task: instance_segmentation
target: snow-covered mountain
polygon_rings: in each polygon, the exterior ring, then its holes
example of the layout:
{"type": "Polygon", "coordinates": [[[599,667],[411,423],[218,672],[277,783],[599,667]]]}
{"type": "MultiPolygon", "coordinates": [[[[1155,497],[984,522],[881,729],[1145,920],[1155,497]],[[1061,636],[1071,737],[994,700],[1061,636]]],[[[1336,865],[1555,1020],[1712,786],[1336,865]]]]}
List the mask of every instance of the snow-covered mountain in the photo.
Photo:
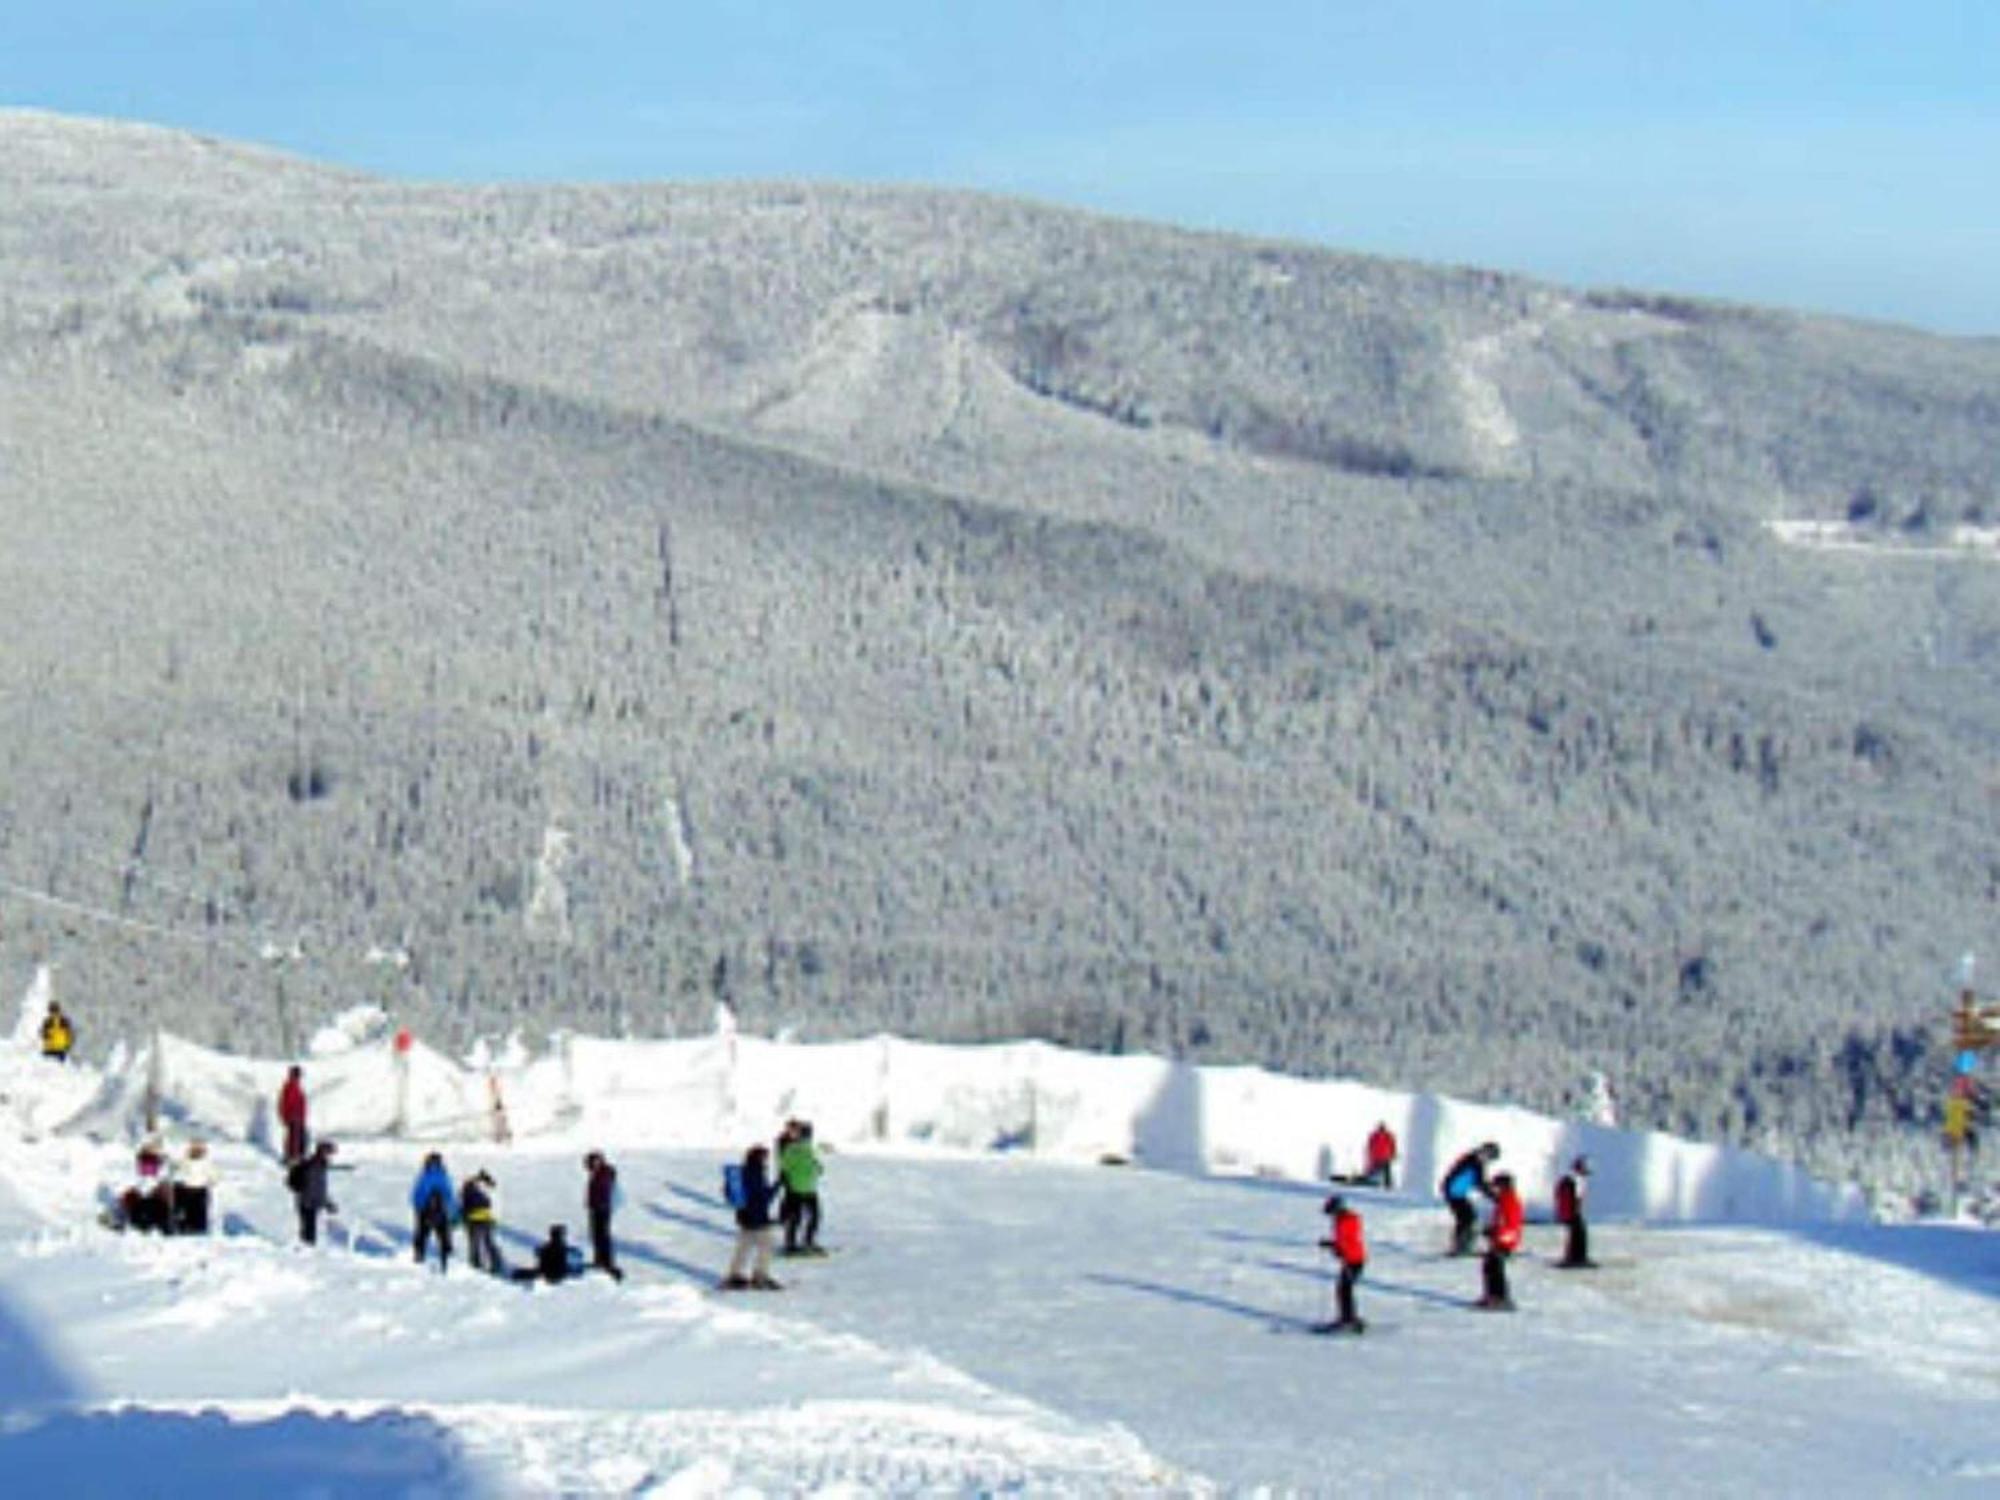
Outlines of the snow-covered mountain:
{"type": "Polygon", "coordinates": [[[784,184],[484,189],[389,182],[178,133],[8,110],[0,138],[0,984],[55,960],[91,1051],[157,1023],[203,1041],[289,1052],[298,1017],[372,998],[439,1038],[570,1025],[617,1035],[687,1034],[724,1001],[762,1030],[966,1041],[1022,1037],[1326,1073],[1560,1108],[1590,1074],[1609,1074],[1632,1120],[1918,1177],[1944,1068],[1935,1030],[1959,953],[1980,946],[1996,883],[1992,773],[2000,612],[1991,550],[1939,544],[1992,526],[2000,349],[1878,327],[1379,260],[932,192],[784,184]]]}
{"type": "Polygon", "coordinates": [[[1962,1225],[1872,1226],[1853,1217],[1853,1198],[1738,1152],[1348,1084],[1066,1054],[1048,1047],[947,1049],[888,1040],[810,1048],[725,1032],[668,1046],[572,1038],[550,1056],[491,1049],[469,1066],[415,1046],[401,1108],[408,1135],[383,1134],[400,1109],[393,1042],[348,1026],[304,1065],[315,1125],[340,1137],[337,1214],[320,1248],[296,1247],[292,1210],[261,1133],[282,1067],[171,1040],[112,1069],[47,1064],[20,1038],[0,1051],[0,1464],[21,1494],[203,1496],[937,1494],[1780,1494],[1974,1493],[1997,1477],[1994,1235],[1962,1225]],[[609,1150],[624,1190],[614,1232],[627,1279],[532,1287],[411,1264],[408,1187],[425,1152],[498,1178],[502,1252],[518,1264],[552,1221],[580,1222],[585,1148],[609,1150]],[[1541,1209],[1550,1170],[1581,1145],[1593,1154],[1596,1272],[1551,1270],[1559,1231],[1537,1221],[1514,1268],[1517,1314],[1474,1312],[1477,1263],[1440,1256],[1446,1225],[1428,1182],[1441,1155],[1489,1135],[1541,1209]],[[825,1151],[826,1258],[779,1261],[780,1292],[717,1293],[732,1235],[718,1168],[790,1113],[813,1118],[825,1151]],[[115,1235],[95,1223],[99,1190],[125,1183],[149,1091],[169,1152],[205,1135],[222,1167],[212,1237],[115,1235]],[[1312,1337],[1329,1307],[1319,1167],[1346,1164],[1378,1118],[1400,1126],[1408,1152],[1401,1190],[1348,1189],[1371,1238],[1362,1339],[1312,1337]],[[513,1138],[492,1139],[488,1077],[499,1079],[513,1138]]]}

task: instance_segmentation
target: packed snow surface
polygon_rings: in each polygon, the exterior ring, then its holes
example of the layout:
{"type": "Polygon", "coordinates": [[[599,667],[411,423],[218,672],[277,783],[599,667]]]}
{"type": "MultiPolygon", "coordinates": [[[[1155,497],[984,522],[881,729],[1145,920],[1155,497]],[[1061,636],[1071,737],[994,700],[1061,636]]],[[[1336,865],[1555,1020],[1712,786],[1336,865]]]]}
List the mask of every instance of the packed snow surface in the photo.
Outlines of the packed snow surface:
{"type": "Polygon", "coordinates": [[[1743,1153],[1443,1099],[1036,1047],[786,1046],[734,1033],[668,1044],[565,1039],[546,1057],[502,1044],[468,1066],[349,1023],[353,1043],[306,1061],[314,1129],[338,1140],[337,1214],[317,1249],[302,1248],[270,1140],[280,1064],[222,1056],[166,1038],[101,1070],[42,1062],[22,1030],[0,1058],[0,1463],[11,1493],[240,1495],[1521,1493],[1595,1495],[1990,1493],[2000,1488],[2000,1238],[1965,1225],[1869,1225],[1852,1194],[1743,1153]],[[519,1264],[553,1221],[583,1239],[583,1150],[606,1149],[621,1173],[615,1238],[627,1278],[530,1287],[411,1263],[408,1188],[425,1151],[498,1178],[502,1251],[519,1264]],[[1493,1138],[1537,1211],[1570,1156],[1592,1155],[1595,1272],[1554,1270],[1560,1232],[1540,1218],[1513,1270],[1518,1313],[1476,1313],[1477,1261],[1444,1258],[1445,1216],[1428,1191],[1448,1153],[1493,1138]],[[779,1259],[777,1292],[718,1293],[734,1234],[719,1167],[793,1115],[813,1119],[826,1154],[824,1259],[779,1259]],[[221,1172],[213,1235],[170,1239],[110,1232],[96,1222],[102,1190],[124,1186],[149,1108],[171,1152],[196,1134],[212,1142],[221,1172]],[[1371,1250],[1360,1339],[1313,1336],[1330,1309],[1322,1178],[1355,1168],[1363,1135],[1381,1118],[1404,1137],[1408,1190],[1343,1189],[1365,1214],[1371,1250]]]}

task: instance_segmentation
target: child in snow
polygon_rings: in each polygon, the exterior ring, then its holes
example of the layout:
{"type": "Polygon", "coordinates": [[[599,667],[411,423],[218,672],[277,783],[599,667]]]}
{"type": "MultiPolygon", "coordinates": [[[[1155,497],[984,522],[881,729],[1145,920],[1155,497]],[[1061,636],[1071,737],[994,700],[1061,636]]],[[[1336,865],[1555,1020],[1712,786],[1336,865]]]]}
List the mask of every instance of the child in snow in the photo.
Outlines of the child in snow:
{"type": "Polygon", "coordinates": [[[1340,1267],[1337,1285],[1338,1319],[1328,1326],[1329,1331],[1363,1332],[1366,1324],[1356,1313],[1355,1287],[1365,1270],[1366,1252],[1362,1220],[1359,1214],[1351,1209],[1339,1194],[1326,1199],[1322,1210],[1332,1218],[1330,1236],[1319,1243],[1336,1257],[1340,1267]]]}
{"type": "Polygon", "coordinates": [[[461,1194],[461,1205],[466,1234],[468,1262],[476,1269],[482,1269],[496,1275],[505,1275],[505,1269],[494,1239],[497,1216],[494,1198],[495,1181],[488,1171],[480,1170],[465,1182],[461,1194]]]}
{"type": "Polygon", "coordinates": [[[197,1139],[190,1142],[184,1154],[172,1169],[171,1194],[172,1227],[175,1233],[204,1234],[208,1233],[211,1193],[217,1179],[205,1141],[197,1139]]]}
{"type": "Polygon", "coordinates": [[[169,1189],[165,1175],[166,1158],[159,1142],[150,1138],[138,1148],[135,1161],[135,1181],[120,1197],[120,1208],[125,1226],[142,1232],[153,1231],[170,1234],[172,1227],[169,1189]]]}
{"type": "Polygon", "coordinates": [[[1473,1193],[1478,1192],[1491,1199],[1494,1192],[1487,1179],[1487,1167],[1500,1156],[1500,1148],[1494,1142],[1485,1142],[1460,1156],[1451,1166],[1440,1181],[1439,1190],[1452,1214],[1454,1223],[1450,1252],[1453,1256],[1472,1254],[1478,1216],[1471,1202],[1473,1193]]]}
{"type": "Polygon", "coordinates": [[[550,1226],[547,1239],[537,1248],[534,1266],[516,1269],[511,1274],[513,1281],[525,1283],[541,1280],[556,1285],[580,1272],[580,1254],[567,1242],[565,1225],[555,1224],[550,1226]]]}
{"type": "Polygon", "coordinates": [[[616,1263],[611,1230],[612,1215],[617,1203],[616,1170],[600,1152],[592,1151],[583,1159],[587,1174],[586,1205],[592,1249],[592,1266],[619,1281],[623,1280],[623,1273],[616,1263]]]}
{"type": "Polygon", "coordinates": [[[784,1255],[824,1255],[815,1242],[821,1218],[818,1189],[824,1167],[813,1143],[813,1129],[810,1123],[800,1122],[780,1151],[778,1169],[785,1193],[783,1216],[784,1234],[784,1255]]]}
{"type": "Polygon", "coordinates": [[[751,1147],[741,1166],[741,1197],[735,1215],[738,1232],[729,1267],[721,1286],[724,1290],[756,1289],[777,1290],[781,1286],[768,1275],[773,1242],[771,1202],[776,1190],[769,1175],[769,1150],[761,1144],[751,1147]]]}
{"type": "Polygon", "coordinates": [[[412,1188],[410,1198],[415,1220],[413,1243],[414,1258],[419,1265],[425,1261],[427,1242],[434,1236],[438,1244],[440,1272],[447,1270],[451,1249],[451,1223],[458,1216],[459,1208],[453,1184],[440,1153],[433,1152],[427,1155],[412,1188]]]}
{"type": "Polygon", "coordinates": [[[1558,1182],[1554,1196],[1555,1217],[1567,1230],[1565,1253],[1557,1265],[1565,1268],[1592,1268],[1595,1263],[1588,1257],[1588,1235],[1584,1209],[1590,1165],[1587,1157],[1579,1155],[1572,1163],[1570,1170],[1558,1182]]]}
{"type": "Polygon", "coordinates": [[[1503,1172],[1494,1177],[1492,1185],[1493,1206],[1486,1232],[1488,1247],[1482,1265],[1484,1293],[1477,1305],[1483,1310],[1514,1311],[1508,1282],[1507,1261],[1521,1246],[1524,1222],[1524,1208],[1511,1175],[1503,1172]]]}
{"type": "Polygon", "coordinates": [[[337,1205],[330,1200],[328,1185],[331,1158],[336,1148],[332,1142],[321,1140],[306,1157],[293,1163],[287,1172],[287,1183],[294,1195],[299,1222],[301,1244],[316,1245],[319,1214],[337,1212],[337,1205]]]}

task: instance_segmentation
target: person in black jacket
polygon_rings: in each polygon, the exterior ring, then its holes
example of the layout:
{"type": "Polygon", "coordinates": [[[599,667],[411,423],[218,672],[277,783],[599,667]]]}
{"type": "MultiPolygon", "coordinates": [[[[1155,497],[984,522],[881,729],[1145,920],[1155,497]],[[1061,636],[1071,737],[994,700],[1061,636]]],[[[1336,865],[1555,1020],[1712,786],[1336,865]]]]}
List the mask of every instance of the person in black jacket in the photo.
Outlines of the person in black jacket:
{"type": "Polygon", "coordinates": [[[558,1285],[574,1273],[573,1257],[576,1253],[566,1240],[566,1227],[561,1224],[550,1225],[548,1239],[537,1248],[535,1266],[515,1269],[511,1274],[512,1280],[524,1283],[542,1280],[558,1285]]]}
{"type": "Polygon", "coordinates": [[[335,1147],[331,1142],[321,1140],[309,1154],[293,1164],[288,1173],[287,1182],[293,1192],[299,1220],[301,1243],[308,1245],[316,1244],[318,1219],[321,1212],[337,1212],[337,1207],[328,1197],[328,1176],[335,1147]]]}
{"type": "Polygon", "coordinates": [[[768,1275],[774,1240],[771,1207],[776,1190],[769,1170],[769,1150],[761,1144],[751,1147],[741,1166],[742,1195],[734,1216],[739,1230],[727,1274],[721,1284],[723,1290],[759,1289],[776,1291],[781,1285],[768,1275]]]}
{"type": "Polygon", "coordinates": [[[1478,1226],[1477,1213],[1471,1201],[1475,1191],[1492,1200],[1494,1193],[1487,1179],[1487,1167],[1500,1156],[1500,1148],[1494,1142],[1486,1142],[1461,1155],[1440,1179],[1439,1190],[1452,1214],[1454,1222],[1450,1253],[1459,1256],[1472,1254],[1478,1226]]]}
{"type": "Polygon", "coordinates": [[[504,1275],[506,1270],[495,1241],[496,1214],[493,1195],[495,1181],[489,1172],[480,1169],[461,1186],[460,1207],[466,1235],[468,1261],[476,1269],[482,1269],[496,1275],[504,1275]]]}
{"type": "Polygon", "coordinates": [[[592,1266],[619,1281],[623,1280],[623,1273],[616,1263],[611,1230],[612,1213],[616,1205],[616,1171],[601,1153],[593,1151],[583,1161],[588,1174],[586,1204],[592,1251],[592,1266]]]}
{"type": "Polygon", "coordinates": [[[1590,1259],[1585,1208],[1590,1167],[1588,1157],[1579,1155],[1572,1163],[1570,1171],[1559,1180],[1554,1195],[1555,1217],[1566,1229],[1565,1255],[1557,1264],[1566,1269],[1594,1268],[1596,1263],[1590,1259]]]}

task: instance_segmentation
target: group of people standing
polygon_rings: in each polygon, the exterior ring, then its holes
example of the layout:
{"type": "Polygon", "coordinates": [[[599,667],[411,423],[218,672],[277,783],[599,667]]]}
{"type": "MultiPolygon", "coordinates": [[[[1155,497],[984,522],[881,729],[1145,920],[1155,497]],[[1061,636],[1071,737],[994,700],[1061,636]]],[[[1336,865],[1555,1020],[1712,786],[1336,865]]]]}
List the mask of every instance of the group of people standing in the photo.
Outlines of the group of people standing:
{"type": "Polygon", "coordinates": [[[773,1151],[761,1143],[751,1146],[740,1164],[724,1171],[725,1197],[735,1215],[738,1232],[727,1271],[720,1284],[721,1290],[782,1290],[782,1285],[769,1275],[776,1227],[783,1226],[783,1255],[823,1256],[817,1239],[821,1220],[819,1189],[823,1168],[809,1121],[787,1120],[775,1143],[776,1168],[773,1172],[773,1151]]]}
{"type": "MultiPolygon", "coordinates": [[[[551,1224],[547,1238],[537,1247],[533,1266],[508,1270],[496,1239],[498,1225],[497,1182],[490,1172],[482,1168],[460,1183],[454,1181],[439,1151],[426,1154],[410,1189],[413,1258],[422,1265],[434,1254],[440,1271],[447,1269],[454,1247],[454,1227],[464,1229],[467,1259],[472,1268],[519,1281],[562,1281],[585,1270],[581,1253],[570,1245],[565,1224],[551,1224]]],[[[276,1099],[287,1185],[294,1197],[301,1244],[316,1245],[321,1215],[339,1212],[329,1193],[337,1146],[330,1140],[312,1140],[302,1067],[292,1065],[276,1099]]],[[[612,1231],[612,1218],[620,1200],[616,1169],[600,1151],[592,1151],[582,1160],[586,1177],[584,1204],[591,1249],[590,1267],[622,1281],[612,1231]]]]}
{"type": "MultiPolygon", "coordinates": [[[[1439,1182],[1439,1191],[1453,1217],[1449,1255],[1468,1256],[1475,1253],[1475,1238],[1480,1231],[1475,1195],[1488,1199],[1490,1209],[1483,1233],[1482,1294],[1474,1306],[1489,1311],[1513,1311],[1507,1264],[1523,1243],[1526,1214],[1514,1177],[1507,1170],[1490,1171],[1501,1155],[1499,1144],[1487,1141],[1466,1151],[1449,1165],[1439,1182]]],[[[1328,1237],[1319,1243],[1334,1256],[1340,1269],[1336,1288],[1338,1315],[1323,1331],[1360,1333],[1366,1326],[1355,1310],[1355,1286],[1364,1273],[1367,1259],[1362,1219],[1341,1194],[1327,1197],[1322,1209],[1332,1220],[1328,1237]]],[[[1591,1268],[1585,1203],[1591,1167],[1587,1156],[1577,1155],[1556,1184],[1553,1215],[1566,1231],[1565,1251],[1557,1266],[1567,1269],[1591,1268]]],[[[1396,1153],[1394,1138],[1384,1123],[1369,1140],[1369,1173],[1341,1181],[1388,1183],[1396,1153]]]]}

